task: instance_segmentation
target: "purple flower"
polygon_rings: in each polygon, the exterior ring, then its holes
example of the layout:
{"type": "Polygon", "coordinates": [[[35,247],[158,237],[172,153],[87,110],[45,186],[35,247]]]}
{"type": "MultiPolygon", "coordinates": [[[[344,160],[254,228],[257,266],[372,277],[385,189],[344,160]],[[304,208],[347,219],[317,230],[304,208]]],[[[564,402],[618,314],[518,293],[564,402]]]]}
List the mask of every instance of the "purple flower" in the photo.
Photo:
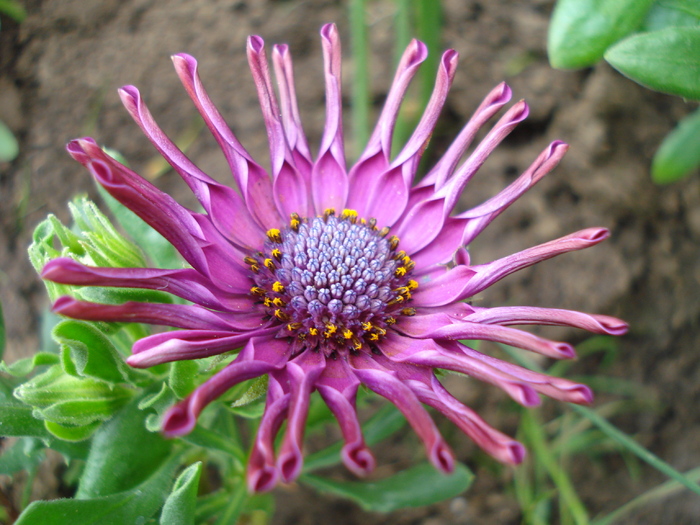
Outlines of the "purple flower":
{"type": "Polygon", "coordinates": [[[556,255],[593,246],[608,237],[607,229],[590,228],[485,264],[471,265],[466,247],[488,224],[559,162],[568,146],[553,141],[515,182],[486,202],[461,214],[453,212],[463,189],[494,148],[529,112],[522,100],[508,110],[462,164],[458,163],[479,129],[509,101],[512,91],[503,83],[490,92],[448,150],[422,180],[415,182],[415,173],[453,79],[458,57],[454,49],[443,53],[432,97],[412,137],[392,161],[390,147],[399,105],[414,74],[427,53],[425,45],[413,40],[404,54],[375,129],[362,155],[350,170],[346,169],[341,117],[340,48],[336,26],[327,24],[321,31],[325,65],[327,116],[319,152],[314,161],[301,126],[288,47],[274,46],[272,57],[280,98],[275,97],[262,38],[249,37],[247,51],[271,146],[271,176],[249,156],[212,104],[198,76],[196,59],[182,53],[173,57],[177,73],[228,160],[238,190],[219,183],[197,168],[158,127],[134,86],[120,89],[121,100],[142,130],[193,191],[206,212],[194,213],[103,152],[92,138],[72,140],[66,148],[111,194],[173,243],[190,267],[182,269],[88,267],[68,258],[55,259],[45,266],[42,276],[57,283],[165,290],[192,303],[103,305],[62,297],[54,303],[56,313],[83,320],[142,322],[178,328],[138,340],[127,363],[140,369],[178,360],[203,358],[242,348],[234,360],[166,413],[162,429],[169,437],[191,432],[201,411],[235,384],[266,374],[270,377],[265,410],[250,458],[247,480],[251,491],[268,491],[280,480],[293,481],[302,469],[302,442],[311,393],[318,391],[338,420],[344,438],[343,461],[358,476],[371,472],[376,461],[364,443],[354,405],[360,383],[397,405],[420,437],[431,462],[445,473],[453,469],[454,457],[423,405],[428,405],[443,413],[487,452],[504,463],[520,463],[525,453],[522,445],[491,427],[447,392],[433,373],[435,369],[453,370],[498,386],[523,406],[537,406],[541,394],[572,403],[590,403],[593,395],[587,386],[536,373],[478,352],[458,340],[485,340],[506,343],[553,358],[574,358],[573,347],[510,327],[525,324],[572,326],[603,334],[623,334],[628,326],[619,319],[564,310],[528,307],[477,307],[465,301],[507,275],[556,255]],[[275,453],[275,437],[285,419],[288,425],[279,451],[275,453]]]}

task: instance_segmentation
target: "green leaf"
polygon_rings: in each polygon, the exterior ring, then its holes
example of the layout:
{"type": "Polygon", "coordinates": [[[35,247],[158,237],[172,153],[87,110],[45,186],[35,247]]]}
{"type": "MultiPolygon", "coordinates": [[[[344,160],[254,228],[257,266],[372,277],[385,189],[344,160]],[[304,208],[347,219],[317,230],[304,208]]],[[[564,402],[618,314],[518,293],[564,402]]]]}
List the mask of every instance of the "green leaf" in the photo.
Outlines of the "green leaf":
{"type": "Polygon", "coordinates": [[[22,438],[18,440],[0,456],[0,474],[11,475],[22,470],[30,470],[36,467],[44,458],[43,447],[40,441],[34,438],[22,438]]]}
{"type": "Polygon", "coordinates": [[[454,472],[450,475],[441,474],[432,464],[424,463],[398,473],[388,478],[372,482],[356,482],[336,481],[309,474],[301,476],[300,480],[318,490],[353,500],[366,510],[380,512],[390,512],[404,508],[425,506],[455,497],[464,492],[472,484],[473,474],[463,465],[457,462],[454,472]]]}
{"type": "Polygon", "coordinates": [[[31,407],[17,403],[2,403],[0,406],[0,436],[24,436],[44,438],[49,438],[50,434],[45,428],[42,421],[33,417],[31,407]]]}
{"type": "Polygon", "coordinates": [[[688,175],[700,165],[700,110],[697,110],[682,120],[678,125],[664,140],[654,156],[651,168],[652,180],[658,184],[668,184],[681,179],[688,175]]]}
{"type": "Polygon", "coordinates": [[[16,1],[12,0],[0,0],[0,11],[17,22],[20,23],[26,18],[27,14],[24,8],[21,4],[16,1]]]}
{"type": "Polygon", "coordinates": [[[556,68],[569,69],[592,66],[600,60],[608,47],[637,29],[643,21],[651,5],[653,0],[558,0],[550,22],[548,37],[548,54],[551,65],[556,68]]]}
{"type": "Polygon", "coordinates": [[[195,514],[200,475],[202,471],[202,463],[198,462],[185,469],[179,476],[174,485],[171,493],[166,500],[161,513],[160,522],[161,525],[194,525],[195,521],[195,514]]]}
{"type": "Polygon", "coordinates": [[[653,31],[672,26],[695,26],[700,25],[700,4],[695,0],[659,0],[653,4],[648,14],[643,26],[643,31],[653,31]]]}
{"type": "Polygon", "coordinates": [[[672,27],[662,30],[635,35],[624,40],[609,49],[605,54],[605,59],[615,68],[629,78],[651,89],[692,99],[700,99],[700,27],[672,27]]]}
{"type": "Polygon", "coordinates": [[[197,377],[199,370],[198,364],[195,361],[186,360],[182,361],[176,361],[172,363],[170,368],[169,385],[172,390],[179,399],[185,398],[194,390],[197,385],[197,377]]]}
{"type": "MultiPolygon", "coordinates": [[[[36,501],[30,504],[15,523],[15,525],[110,525],[143,524],[158,511],[167,496],[173,474],[178,464],[177,457],[161,464],[159,469],[150,473],[146,480],[132,489],[107,496],[87,499],[62,499],[50,501],[36,501]]],[[[107,471],[103,477],[111,478],[114,473],[107,471]]]]}
{"type": "MultiPolygon", "coordinates": [[[[19,152],[19,146],[17,141],[10,129],[0,120],[0,162],[9,162],[15,159],[19,152]]],[[[0,6],[2,5],[0,1],[0,6]]]]}
{"type": "Polygon", "coordinates": [[[172,448],[172,442],[165,439],[159,434],[149,432],[144,425],[145,414],[138,408],[138,400],[134,400],[94,434],[90,451],[76,496],[79,500],[108,495],[131,489],[143,482],[163,465],[172,448]]]}
{"type": "Polygon", "coordinates": [[[98,420],[88,424],[79,426],[65,425],[50,421],[44,421],[45,428],[53,435],[61,440],[71,442],[80,442],[85,440],[92,436],[102,423],[103,422],[98,420]]]}
{"type": "Polygon", "coordinates": [[[59,363],[59,356],[55,354],[47,352],[37,352],[31,357],[20,359],[9,365],[4,362],[0,363],[0,371],[4,372],[16,377],[24,377],[28,375],[38,366],[53,365],[59,363]]]}

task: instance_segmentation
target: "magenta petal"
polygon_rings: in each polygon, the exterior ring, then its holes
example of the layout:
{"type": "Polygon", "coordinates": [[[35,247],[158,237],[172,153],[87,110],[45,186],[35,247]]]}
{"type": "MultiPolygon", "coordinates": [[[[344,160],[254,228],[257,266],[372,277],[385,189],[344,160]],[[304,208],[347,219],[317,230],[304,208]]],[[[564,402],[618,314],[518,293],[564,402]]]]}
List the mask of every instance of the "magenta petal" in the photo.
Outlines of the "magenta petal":
{"type": "Polygon", "coordinates": [[[605,334],[618,336],[626,333],[629,327],[624,321],[609,316],[583,313],[569,310],[529,307],[498,307],[494,308],[477,308],[475,312],[464,319],[477,323],[511,325],[519,325],[526,324],[568,326],[579,328],[598,334],[605,334]]]}
{"type": "Polygon", "coordinates": [[[197,417],[206,406],[236,384],[249,379],[255,378],[279,368],[285,364],[288,347],[287,341],[261,338],[253,338],[239,354],[235,360],[199,387],[189,396],[168,410],[164,418],[162,430],[167,437],[175,437],[189,433],[195,426],[197,417]]]}
{"type": "Polygon", "coordinates": [[[345,443],[341,451],[341,457],[346,467],[358,476],[363,477],[370,473],[375,468],[375,460],[364,441],[356,410],[355,403],[358,387],[360,383],[344,359],[331,359],[326,361],[326,369],[317,383],[317,389],[338,421],[345,443]]]}
{"type": "Polygon", "coordinates": [[[226,314],[213,312],[197,305],[186,305],[136,302],[131,301],[117,305],[102,304],[77,300],[69,296],[62,296],[57,299],[52,307],[52,312],[71,318],[90,321],[121,322],[136,322],[196,330],[229,330],[237,328],[240,323],[238,314],[226,314]],[[229,317],[233,324],[227,322],[229,317]]]}
{"type": "Polygon", "coordinates": [[[423,442],[429,459],[434,466],[445,473],[451,473],[454,469],[454,456],[448,445],[444,441],[430,416],[420,403],[412,391],[391,372],[381,369],[377,363],[363,353],[359,353],[350,357],[350,363],[358,379],[371,390],[384,397],[395,405],[404,415],[423,442]]]}
{"type": "Polygon", "coordinates": [[[469,267],[462,266],[458,266],[442,273],[437,277],[432,277],[428,279],[423,278],[419,279],[419,286],[413,296],[413,306],[442,306],[456,301],[464,297],[463,290],[467,288],[471,280],[476,277],[476,272],[469,267]]]}
{"type": "Polygon", "coordinates": [[[279,328],[269,327],[242,333],[237,333],[230,331],[198,330],[184,330],[159,333],[138,340],[132,347],[132,355],[127,359],[127,363],[136,368],[146,368],[160,364],[180,360],[198,359],[232,351],[238,348],[255,336],[262,336],[275,333],[279,328]]]}
{"type": "Polygon", "coordinates": [[[123,103],[133,118],[158,151],[179,174],[188,185],[209,215],[216,226],[228,239],[242,247],[257,249],[262,247],[263,232],[250,215],[243,200],[232,188],[222,185],[204,173],[186,157],[184,153],[168,138],[158,126],[142,99],[138,90],[133,86],[125,86],[118,90],[123,103]]]}
{"type": "Polygon", "coordinates": [[[280,220],[273,198],[271,180],[266,171],[253,160],[234,135],[210,99],[200,80],[197,69],[197,61],[192,57],[186,54],[176,54],[172,58],[176,71],[182,83],[225,155],[237,184],[251,214],[262,228],[267,229],[279,226],[280,220]]]}
{"type": "Polygon", "coordinates": [[[287,218],[293,213],[297,213],[303,216],[310,216],[312,212],[309,199],[309,189],[303,175],[297,170],[292,153],[289,149],[282,124],[279,118],[280,112],[271,82],[269,68],[262,38],[252,35],[248,40],[247,52],[249,64],[258,94],[264,119],[268,134],[273,181],[273,190],[275,202],[280,215],[287,218]]]}
{"type": "Polygon", "coordinates": [[[279,480],[279,472],[275,463],[275,448],[274,444],[275,438],[287,414],[290,401],[290,393],[278,398],[271,394],[272,390],[269,390],[267,400],[266,407],[262,417],[250,455],[247,466],[246,479],[248,488],[251,493],[262,493],[273,489],[279,480]]]}
{"type": "Polygon", "coordinates": [[[206,274],[208,267],[198,241],[203,239],[203,234],[190,212],[180,205],[171,197],[161,191],[141,177],[103,152],[91,138],[72,140],[67,146],[68,152],[77,160],[87,167],[94,177],[110,194],[140,217],[169,241],[194,268],[206,274]]]}
{"type": "Polygon", "coordinates": [[[286,482],[291,482],[299,476],[303,463],[302,444],[309,404],[309,396],[314,389],[316,382],[326,365],[326,360],[322,353],[314,350],[307,350],[288,363],[284,371],[284,375],[289,382],[291,396],[287,430],[280,449],[277,465],[282,478],[286,482]]]}
{"type": "Polygon", "coordinates": [[[501,279],[519,270],[564,253],[584,249],[595,245],[606,239],[609,235],[609,231],[604,228],[589,228],[525,250],[483,265],[472,266],[471,269],[476,273],[469,282],[460,292],[459,298],[465,298],[470,297],[482,291],[501,279]]]}
{"type": "Polygon", "coordinates": [[[313,167],[312,176],[312,190],[314,206],[317,214],[323,214],[324,210],[330,208],[338,210],[345,208],[348,191],[348,178],[345,161],[342,120],[341,78],[341,52],[338,32],[335,24],[327,24],[321,29],[326,87],[326,121],[318,158],[313,167]]]}
{"type": "Polygon", "coordinates": [[[206,307],[226,311],[250,311],[254,304],[249,295],[249,287],[242,288],[246,295],[227,293],[219,289],[198,272],[192,269],[111,268],[89,267],[69,258],[57,258],[48,262],[42,270],[41,277],[56,283],[76,285],[139,288],[164,291],[206,307]]]}
{"type": "Polygon", "coordinates": [[[417,186],[419,188],[430,186],[440,189],[451,176],[460,159],[470,145],[479,129],[503,106],[510,100],[512,93],[508,85],[503,81],[487,95],[468,122],[447,150],[436,164],[417,186]]]}
{"type": "MultiPolygon", "coordinates": [[[[411,256],[415,263],[417,268],[430,268],[438,264],[445,264],[449,262],[454,258],[456,253],[461,253],[461,258],[457,261],[458,265],[465,266],[469,266],[468,254],[463,246],[463,237],[466,221],[465,219],[459,219],[452,217],[447,217],[438,236],[429,244],[416,253],[412,254],[411,256]],[[466,259],[463,257],[467,255],[466,259]]],[[[420,270],[415,273],[424,273],[420,270]]]]}

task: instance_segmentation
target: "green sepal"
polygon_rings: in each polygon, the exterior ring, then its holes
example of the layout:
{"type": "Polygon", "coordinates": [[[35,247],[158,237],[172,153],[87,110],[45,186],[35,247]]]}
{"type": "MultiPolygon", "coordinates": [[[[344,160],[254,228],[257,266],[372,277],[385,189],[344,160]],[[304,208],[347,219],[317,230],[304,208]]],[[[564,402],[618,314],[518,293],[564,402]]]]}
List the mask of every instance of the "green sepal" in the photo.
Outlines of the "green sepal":
{"type": "Polygon", "coordinates": [[[605,53],[605,59],[616,69],[628,78],[651,89],[691,99],[700,99],[700,27],[670,27],[660,30],[631,36],[612,47],[605,53]]]}
{"type": "Polygon", "coordinates": [[[88,378],[77,378],[65,373],[60,365],[53,365],[48,370],[17,387],[14,392],[15,397],[34,408],[33,415],[39,419],[51,421],[65,425],[83,426],[96,421],[103,421],[109,418],[133,397],[135,390],[119,385],[111,387],[106,383],[88,378]]]}
{"type": "Polygon", "coordinates": [[[203,466],[201,462],[197,462],[183,471],[177,479],[170,494],[167,498],[161,512],[159,523],[162,525],[195,525],[195,514],[199,482],[203,466]]]}
{"type": "Polygon", "coordinates": [[[658,184],[669,184],[685,177],[700,166],[700,110],[697,110],[682,120],[674,130],[666,136],[653,158],[651,170],[652,180],[658,184]]]}
{"type": "Polygon", "coordinates": [[[550,64],[554,67],[561,69],[572,69],[592,66],[602,59],[607,48],[639,28],[644,20],[654,0],[558,0],[550,21],[547,47],[550,64]]]}
{"type": "Polygon", "coordinates": [[[61,360],[64,370],[70,375],[95,379],[103,381],[113,386],[119,383],[125,383],[142,384],[148,381],[152,376],[146,372],[134,369],[126,364],[120,352],[116,349],[111,340],[92,323],[74,320],[66,320],[59,323],[53,330],[53,338],[60,344],[61,360]]]}
{"type": "Polygon", "coordinates": [[[85,425],[76,426],[68,425],[64,425],[51,421],[45,420],[44,423],[45,428],[54,436],[61,440],[71,442],[80,442],[90,438],[103,422],[101,421],[94,421],[85,425]]]}

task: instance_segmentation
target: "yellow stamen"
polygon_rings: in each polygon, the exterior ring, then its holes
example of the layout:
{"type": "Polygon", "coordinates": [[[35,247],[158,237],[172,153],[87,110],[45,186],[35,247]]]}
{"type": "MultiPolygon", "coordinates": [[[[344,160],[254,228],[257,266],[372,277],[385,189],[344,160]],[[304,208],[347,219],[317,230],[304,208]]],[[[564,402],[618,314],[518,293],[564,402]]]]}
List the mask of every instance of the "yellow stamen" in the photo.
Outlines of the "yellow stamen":
{"type": "Polygon", "coordinates": [[[273,306],[272,305],[272,301],[269,297],[265,297],[263,303],[264,301],[264,306],[269,307],[273,306]]]}
{"type": "Polygon", "coordinates": [[[344,209],[342,213],[341,214],[341,218],[346,219],[347,219],[353,224],[355,224],[357,220],[358,216],[358,214],[356,210],[352,209],[344,209]]]}
{"type": "Polygon", "coordinates": [[[419,286],[418,282],[414,280],[409,280],[406,286],[409,290],[413,290],[418,288],[419,286]]]}
{"type": "Polygon", "coordinates": [[[343,337],[346,339],[350,339],[352,338],[354,334],[353,333],[350,329],[345,329],[343,332],[343,337]]]}
{"type": "Polygon", "coordinates": [[[284,285],[282,285],[282,283],[278,281],[275,281],[272,286],[273,291],[277,293],[283,293],[285,289],[284,285]]]}
{"type": "Polygon", "coordinates": [[[252,272],[258,274],[260,270],[260,266],[258,264],[254,264],[250,266],[252,272]]]}
{"type": "Polygon", "coordinates": [[[282,255],[282,251],[277,248],[274,248],[271,253],[273,257],[279,261],[281,261],[282,255]]]}
{"type": "Polygon", "coordinates": [[[407,255],[405,251],[401,250],[395,254],[393,258],[396,260],[403,260],[407,255]]]}
{"type": "Polygon", "coordinates": [[[249,265],[252,265],[257,264],[258,261],[254,258],[249,256],[245,256],[247,257],[244,257],[244,262],[249,265]]]}
{"type": "Polygon", "coordinates": [[[253,295],[263,296],[267,295],[266,294],[265,290],[259,287],[255,286],[250,289],[250,290],[253,295]]]}
{"type": "Polygon", "coordinates": [[[415,308],[409,307],[402,309],[401,312],[402,315],[411,316],[415,315],[416,311],[415,308]]]}
{"type": "Polygon", "coordinates": [[[387,227],[384,227],[379,231],[378,235],[381,237],[385,237],[389,232],[391,230],[387,227]]]}
{"type": "Polygon", "coordinates": [[[390,248],[391,250],[395,250],[398,246],[399,242],[399,238],[395,235],[392,235],[388,240],[390,244],[390,248]]]}
{"type": "Polygon", "coordinates": [[[362,329],[365,331],[370,331],[373,327],[372,323],[370,322],[363,322],[362,324],[361,322],[362,329]]]}
{"type": "Polygon", "coordinates": [[[324,222],[327,221],[330,216],[335,216],[335,209],[333,208],[327,208],[324,212],[323,216],[324,222]]]}
{"type": "Polygon", "coordinates": [[[301,222],[300,216],[296,213],[292,213],[291,215],[290,213],[290,227],[291,227],[293,231],[297,232],[301,222]]]}
{"type": "Polygon", "coordinates": [[[387,335],[386,334],[386,330],[382,328],[378,327],[375,328],[376,333],[377,333],[381,336],[387,335]]]}
{"type": "Polygon", "coordinates": [[[407,268],[402,266],[395,269],[394,273],[396,277],[401,277],[407,274],[407,268]]]}
{"type": "Polygon", "coordinates": [[[309,334],[313,336],[319,335],[318,334],[318,329],[314,327],[310,327],[312,328],[309,328],[309,334]]]}
{"type": "Polygon", "coordinates": [[[286,304],[281,298],[277,297],[275,297],[272,301],[273,304],[278,307],[282,307],[286,306],[286,304]]]}
{"type": "Polygon", "coordinates": [[[274,312],[274,316],[279,319],[283,321],[285,321],[289,319],[289,317],[285,312],[280,309],[276,309],[274,312]]]}
{"type": "Polygon", "coordinates": [[[282,243],[281,232],[279,229],[274,228],[267,231],[266,234],[268,238],[271,242],[278,243],[282,243]]]}
{"type": "Polygon", "coordinates": [[[297,330],[302,327],[302,324],[297,322],[293,323],[290,323],[286,326],[289,331],[292,331],[297,330]]]}
{"type": "Polygon", "coordinates": [[[270,271],[274,271],[276,268],[275,264],[273,260],[269,258],[264,259],[264,263],[265,267],[269,269],[270,271]]]}
{"type": "Polygon", "coordinates": [[[372,341],[378,341],[379,339],[379,335],[375,333],[371,333],[373,334],[370,334],[369,339],[372,341]]]}
{"type": "Polygon", "coordinates": [[[394,317],[390,316],[385,319],[385,323],[388,325],[392,325],[396,323],[396,319],[394,317]]]}

